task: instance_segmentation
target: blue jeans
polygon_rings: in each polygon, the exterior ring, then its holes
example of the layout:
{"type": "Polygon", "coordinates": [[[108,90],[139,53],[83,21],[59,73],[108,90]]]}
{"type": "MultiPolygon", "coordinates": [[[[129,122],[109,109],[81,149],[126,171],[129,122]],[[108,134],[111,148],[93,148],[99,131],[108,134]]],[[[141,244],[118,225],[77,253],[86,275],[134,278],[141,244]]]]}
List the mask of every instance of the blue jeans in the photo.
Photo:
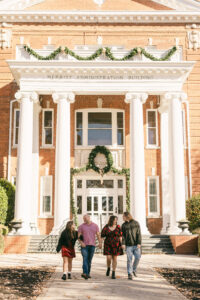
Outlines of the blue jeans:
{"type": "Polygon", "coordinates": [[[85,246],[87,247],[83,247],[81,248],[81,252],[83,259],[83,273],[87,275],[89,275],[90,274],[91,266],[92,259],[95,251],[95,246],[89,245],[85,246]]]}
{"type": "Polygon", "coordinates": [[[128,246],[126,247],[127,259],[127,270],[128,274],[132,274],[133,271],[136,272],[137,268],[138,265],[141,257],[141,249],[136,246],[128,246]],[[134,262],[132,266],[132,260],[134,254],[134,262]]]}

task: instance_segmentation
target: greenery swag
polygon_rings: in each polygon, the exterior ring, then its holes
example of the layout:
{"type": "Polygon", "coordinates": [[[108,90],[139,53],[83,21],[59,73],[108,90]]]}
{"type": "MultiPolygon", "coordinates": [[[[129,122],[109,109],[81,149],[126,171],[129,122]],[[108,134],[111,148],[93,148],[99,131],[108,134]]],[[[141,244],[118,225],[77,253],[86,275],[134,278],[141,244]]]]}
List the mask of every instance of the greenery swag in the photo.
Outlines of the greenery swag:
{"type": "Polygon", "coordinates": [[[88,163],[85,167],[79,168],[71,168],[71,182],[70,186],[71,196],[71,209],[75,224],[77,225],[78,224],[77,213],[77,209],[75,205],[74,192],[74,182],[73,177],[76,175],[86,171],[90,169],[92,169],[97,172],[100,173],[100,171],[98,167],[97,168],[94,162],[94,159],[98,153],[101,153],[105,155],[107,159],[107,166],[103,169],[105,169],[103,174],[102,175],[108,172],[111,172],[118,175],[124,175],[126,178],[126,210],[130,212],[130,170],[129,168],[117,169],[113,167],[113,162],[112,155],[109,150],[104,146],[96,146],[91,152],[89,156],[88,163]]]}
{"type": "Polygon", "coordinates": [[[166,61],[177,51],[177,47],[173,46],[167,53],[164,57],[158,58],[147,52],[144,48],[140,47],[136,47],[130,50],[130,51],[127,55],[122,58],[118,58],[114,57],[110,48],[108,48],[110,47],[100,48],[95,52],[91,55],[87,57],[83,57],[78,55],[67,47],[62,48],[61,46],[59,47],[49,55],[47,56],[42,56],[40,55],[31,48],[25,44],[24,48],[29,54],[35,57],[39,60],[51,60],[55,59],[57,55],[63,52],[68,55],[72,56],[78,60],[90,61],[95,59],[99,57],[99,56],[103,54],[111,60],[116,61],[124,61],[129,60],[135,56],[141,54],[153,61],[166,61]]]}

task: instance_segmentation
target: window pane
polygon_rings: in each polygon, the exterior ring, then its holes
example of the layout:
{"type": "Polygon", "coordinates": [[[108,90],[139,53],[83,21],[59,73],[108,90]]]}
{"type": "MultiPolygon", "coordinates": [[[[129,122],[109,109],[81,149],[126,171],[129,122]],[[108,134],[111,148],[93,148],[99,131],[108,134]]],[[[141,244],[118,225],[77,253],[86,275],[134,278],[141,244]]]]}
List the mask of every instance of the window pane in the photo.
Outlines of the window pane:
{"type": "Polygon", "coordinates": [[[118,129],[117,132],[117,144],[119,145],[123,145],[124,144],[123,139],[123,129],[118,129]]]}
{"type": "Polygon", "coordinates": [[[77,188],[82,188],[82,180],[77,180],[77,188]]]}
{"type": "Polygon", "coordinates": [[[112,145],[112,130],[107,130],[103,129],[97,130],[99,129],[89,129],[88,132],[88,145],[112,145]]]}
{"type": "Polygon", "coordinates": [[[150,192],[150,195],[157,195],[156,180],[157,179],[150,179],[149,183],[150,185],[150,190],[149,188],[150,192]]]}
{"type": "Polygon", "coordinates": [[[86,183],[86,187],[89,188],[97,188],[101,187],[101,181],[99,180],[87,180],[86,183]]]}
{"type": "Polygon", "coordinates": [[[77,214],[82,214],[82,196],[77,196],[77,214]]]}
{"type": "Polygon", "coordinates": [[[118,197],[118,214],[123,214],[123,196],[121,195],[119,196],[118,197]]]}
{"type": "Polygon", "coordinates": [[[52,144],[52,128],[46,128],[45,131],[45,144],[52,144]]]}
{"type": "Polygon", "coordinates": [[[16,127],[19,127],[19,121],[20,111],[18,109],[16,112],[16,127]]]}
{"type": "Polygon", "coordinates": [[[51,197],[49,196],[43,196],[43,213],[50,213],[51,211],[51,206],[50,208],[51,204],[51,197]]]}
{"type": "Polygon", "coordinates": [[[103,188],[113,188],[113,180],[103,180],[103,188]]]}
{"type": "Polygon", "coordinates": [[[123,113],[122,112],[118,112],[117,115],[117,127],[119,128],[123,128],[123,113]]]}
{"type": "Polygon", "coordinates": [[[156,127],[156,112],[154,111],[148,111],[148,127],[156,127]]]}
{"type": "Polygon", "coordinates": [[[81,112],[77,112],[76,117],[76,128],[78,129],[82,128],[82,113],[81,112]]]}
{"type": "Polygon", "coordinates": [[[94,211],[98,211],[98,197],[94,197],[94,201],[93,199],[94,203],[94,211]]]}
{"type": "Polygon", "coordinates": [[[112,122],[111,113],[88,113],[88,128],[112,128],[112,122]]]}
{"type": "Polygon", "coordinates": [[[150,196],[150,212],[152,213],[157,212],[157,197],[155,196],[150,196]]]}
{"type": "Polygon", "coordinates": [[[118,188],[123,188],[123,180],[118,180],[118,188]]]}
{"type": "Polygon", "coordinates": [[[156,145],[156,128],[149,128],[148,131],[148,144],[151,145],[156,145]]]}
{"type": "Polygon", "coordinates": [[[45,111],[44,114],[44,127],[52,127],[52,111],[45,111]]]}
{"type": "Polygon", "coordinates": [[[77,129],[77,145],[82,145],[82,129],[77,129]]]}
{"type": "Polygon", "coordinates": [[[113,211],[113,197],[108,197],[108,209],[109,211],[113,211]]]}
{"type": "Polygon", "coordinates": [[[92,210],[92,206],[90,205],[92,205],[91,201],[91,197],[87,197],[87,211],[91,211],[92,210]]]}
{"type": "Polygon", "coordinates": [[[15,128],[15,144],[18,145],[18,135],[19,129],[17,128],[15,128]]]}
{"type": "Polygon", "coordinates": [[[106,197],[102,197],[102,209],[103,211],[107,211],[107,202],[106,197]]]}

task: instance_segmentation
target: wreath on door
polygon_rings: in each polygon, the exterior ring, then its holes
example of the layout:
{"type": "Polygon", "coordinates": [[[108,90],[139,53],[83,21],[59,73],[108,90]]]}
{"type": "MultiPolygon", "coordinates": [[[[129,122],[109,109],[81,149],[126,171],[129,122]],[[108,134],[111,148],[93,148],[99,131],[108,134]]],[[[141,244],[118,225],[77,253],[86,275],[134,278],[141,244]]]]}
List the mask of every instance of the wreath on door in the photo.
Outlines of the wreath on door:
{"type": "Polygon", "coordinates": [[[89,156],[88,161],[87,167],[86,165],[86,170],[91,169],[98,173],[102,175],[102,176],[110,171],[111,171],[113,164],[113,158],[111,153],[109,149],[108,149],[104,146],[97,146],[90,152],[89,156]],[[106,166],[102,168],[95,163],[95,159],[99,153],[105,155],[106,161],[106,166]]]}

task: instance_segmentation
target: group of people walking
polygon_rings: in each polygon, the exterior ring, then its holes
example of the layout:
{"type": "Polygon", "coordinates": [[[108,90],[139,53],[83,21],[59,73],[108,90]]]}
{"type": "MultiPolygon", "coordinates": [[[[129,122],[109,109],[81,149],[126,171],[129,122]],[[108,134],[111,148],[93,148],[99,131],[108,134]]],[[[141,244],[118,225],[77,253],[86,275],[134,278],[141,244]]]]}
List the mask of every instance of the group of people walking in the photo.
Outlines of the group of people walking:
{"type": "Polygon", "coordinates": [[[127,267],[128,279],[132,281],[132,276],[137,276],[137,269],[141,256],[141,235],[140,226],[138,222],[134,220],[129,212],[123,212],[123,218],[124,222],[121,227],[117,223],[118,218],[115,216],[110,216],[109,220],[100,233],[98,225],[92,222],[89,215],[84,215],[83,218],[84,223],[78,227],[78,232],[75,228],[73,221],[68,221],[65,230],[61,233],[56,250],[57,252],[62,251],[63,263],[63,273],[62,278],[63,280],[72,279],[71,275],[72,269],[72,261],[75,256],[75,244],[78,239],[81,247],[81,252],[83,259],[83,272],[81,276],[86,280],[91,278],[91,267],[92,259],[95,251],[96,241],[96,237],[98,240],[98,246],[101,250],[103,238],[104,240],[104,249],[103,253],[107,258],[107,265],[106,276],[111,275],[111,279],[116,279],[117,256],[124,254],[124,250],[126,250],[127,258],[127,267]],[[133,257],[134,255],[134,261],[132,264],[133,257]],[[112,274],[111,271],[111,266],[112,268],[112,274]],[[67,267],[68,269],[68,275],[67,272],[67,267]]]}

